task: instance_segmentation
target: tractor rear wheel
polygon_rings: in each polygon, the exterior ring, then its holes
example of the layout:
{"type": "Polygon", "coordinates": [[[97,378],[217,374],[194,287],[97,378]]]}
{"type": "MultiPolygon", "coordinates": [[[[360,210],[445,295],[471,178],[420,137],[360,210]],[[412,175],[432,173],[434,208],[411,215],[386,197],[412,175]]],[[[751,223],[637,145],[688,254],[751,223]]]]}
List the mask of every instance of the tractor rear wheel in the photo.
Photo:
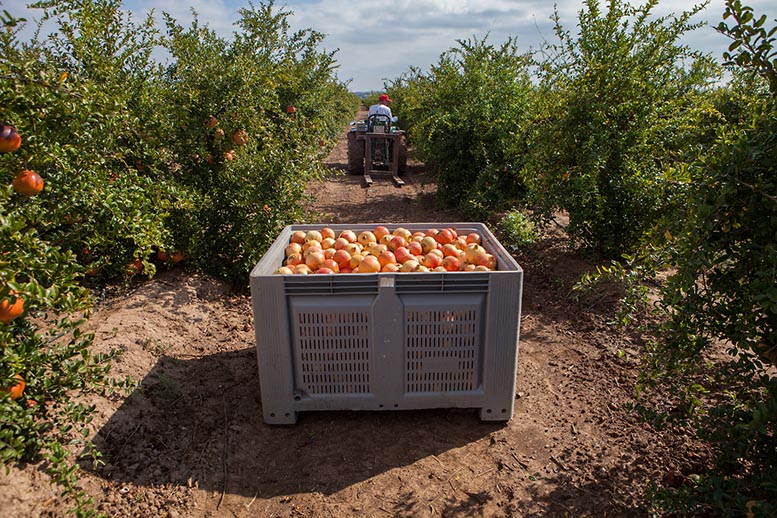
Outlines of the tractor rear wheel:
{"type": "Polygon", "coordinates": [[[354,131],[350,131],[347,135],[348,141],[348,174],[353,175],[364,175],[365,144],[365,140],[357,138],[358,133],[354,131]]]}
{"type": "Polygon", "coordinates": [[[398,172],[399,176],[404,175],[407,169],[407,157],[408,153],[407,142],[404,135],[399,139],[398,150],[398,172]]]}

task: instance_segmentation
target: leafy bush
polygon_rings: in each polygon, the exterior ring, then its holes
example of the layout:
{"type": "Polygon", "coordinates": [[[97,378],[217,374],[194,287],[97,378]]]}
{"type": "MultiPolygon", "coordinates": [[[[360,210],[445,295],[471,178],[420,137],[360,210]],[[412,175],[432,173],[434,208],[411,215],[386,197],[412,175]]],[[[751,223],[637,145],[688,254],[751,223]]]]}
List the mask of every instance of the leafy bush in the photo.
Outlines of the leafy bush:
{"type": "Polygon", "coordinates": [[[0,85],[0,119],[14,124],[24,136],[24,148],[3,160],[7,176],[23,168],[34,169],[45,181],[45,189],[32,203],[37,204],[36,225],[46,238],[74,254],[78,262],[103,278],[115,278],[137,273],[136,268],[127,268],[136,260],[141,260],[146,273],[153,274],[155,266],[147,260],[154,246],[170,239],[165,224],[166,210],[177,202],[175,187],[165,182],[158,135],[148,130],[156,125],[148,115],[155,112],[146,106],[154,96],[144,78],[154,71],[147,53],[154,43],[153,31],[148,22],[138,27],[127,21],[119,23],[118,2],[108,2],[104,10],[89,2],[63,2],[41,2],[47,17],[53,17],[60,31],[45,43],[34,41],[24,45],[16,40],[17,31],[5,31],[0,38],[0,48],[6,59],[0,62],[0,73],[5,78],[0,85]],[[103,43],[105,33],[113,36],[103,43]]]}
{"type": "Polygon", "coordinates": [[[512,38],[497,48],[483,39],[458,40],[459,46],[444,53],[428,74],[422,74],[416,70],[395,81],[388,89],[396,105],[401,127],[406,128],[417,154],[435,173],[438,183],[438,201],[445,207],[461,207],[474,219],[484,218],[492,210],[505,209],[524,192],[516,172],[520,170],[520,154],[511,151],[524,145],[524,128],[532,116],[533,90],[528,72],[529,56],[518,53],[516,42],[512,38]]]}
{"type": "MultiPolygon", "coordinates": [[[[764,89],[751,86],[749,103],[744,107],[748,116],[722,127],[714,146],[694,170],[690,205],[668,253],[668,261],[678,269],[668,280],[663,299],[670,319],[664,327],[664,342],[654,350],[653,373],[661,380],[674,380],[687,401],[699,396],[692,381],[703,367],[704,353],[722,340],[733,360],[716,375],[715,387],[727,396],[706,402],[707,412],[696,420],[699,435],[714,445],[712,464],[694,490],[662,494],[661,503],[678,502],[722,516],[748,510],[759,516],[772,515],[777,509],[777,451],[774,446],[777,435],[777,376],[766,368],[777,366],[777,287],[773,278],[777,259],[777,186],[777,84],[774,66],[740,36],[742,26],[758,29],[750,8],[728,1],[727,16],[736,18],[734,27],[721,26],[721,31],[734,37],[733,50],[743,43],[742,52],[752,52],[750,60],[731,59],[761,73],[772,92],[759,95],[764,89]]],[[[773,48],[774,38],[766,46],[773,48]]]]}
{"type": "Polygon", "coordinates": [[[0,72],[9,79],[0,85],[1,115],[29,136],[24,154],[17,155],[15,167],[32,167],[46,180],[46,194],[40,197],[41,217],[55,241],[72,252],[91,274],[102,280],[132,276],[142,271],[151,277],[158,264],[153,255],[158,249],[168,255],[180,249],[199,268],[245,285],[248,272],[280,228],[301,218],[305,185],[322,171],[320,161],[359,104],[334,75],[334,54],[317,50],[324,36],[311,30],[289,33],[288,11],[276,11],[272,2],[241,11],[240,30],[230,44],[196,21],[186,30],[167,17],[168,36],[158,35],[151,17],[136,25],[117,1],[49,0],[37,3],[59,31],[44,42],[32,42],[22,48],[12,30],[3,35],[0,44],[7,59],[0,64],[0,72]],[[151,59],[154,48],[163,43],[175,58],[166,70],[151,59]],[[244,131],[248,141],[242,146],[233,141],[234,131],[244,131]],[[217,127],[204,126],[212,114],[218,119],[217,127]]]}
{"type": "Polygon", "coordinates": [[[661,243],[657,241],[629,263],[614,266],[605,273],[636,282],[660,269],[670,273],[660,292],[660,324],[654,330],[658,338],[648,344],[641,387],[640,410],[658,422],[680,421],[710,446],[708,464],[699,467],[698,478],[677,489],[655,485],[651,489],[651,509],[657,514],[720,516],[772,516],[777,510],[777,452],[775,440],[777,433],[777,376],[773,373],[777,360],[777,287],[774,275],[777,257],[777,73],[773,59],[776,28],[764,29],[765,17],[755,18],[750,7],[728,0],[724,20],[733,19],[732,27],[723,22],[717,29],[734,40],[724,56],[736,77],[730,86],[713,95],[715,124],[711,146],[687,168],[687,204],[683,212],[661,224],[668,229],[661,243]],[[729,359],[717,359],[712,370],[708,359],[723,347],[729,359]],[[672,413],[666,412],[667,398],[671,398],[672,413]]]}
{"type": "MultiPolygon", "coordinates": [[[[5,304],[23,304],[23,313],[15,318],[4,318],[0,326],[0,413],[3,417],[0,427],[0,460],[3,464],[36,461],[43,457],[48,460],[46,470],[55,482],[63,485],[63,494],[71,496],[78,511],[88,511],[89,498],[78,488],[72,452],[64,448],[63,444],[82,445],[97,460],[96,453],[85,440],[93,407],[72,400],[73,394],[100,391],[109,383],[107,377],[111,355],[95,355],[90,351],[93,337],[82,333],[80,327],[83,321],[79,315],[89,310],[90,302],[87,290],[79,285],[80,271],[74,254],[42,236],[49,221],[41,215],[45,207],[38,196],[26,196],[13,191],[10,180],[17,170],[16,156],[3,155],[0,161],[0,174],[9,181],[0,191],[0,248],[3,252],[0,262],[0,299],[5,304]],[[10,388],[15,386],[22,391],[15,394],[10,388]]],[[[35,140],[27,133],[23,133],[23,139],[35,140]]],[[[24,143],[18,153],[27,154],[24,143]]]]}
{"type": "Polygon", "coordinates": [[[170,118],[179,122],[170,129],[169,149],[176,167],[170,176],[191,190],[197,202],[174,211],[176,246],[184,250],[193,263],[209,273],[245,284],[248,274],[282,227],[302,217],[306,184],[323,172],[321,161],[328,150],[327,141],[335,136],[357,108],[357,101],[333,76],[334,55],[317,51],[323,35],[310,30],[288,33],[288,11],[273,11],[273,2],[240,10],[241,18],[236,24],[242,29],[229,43],[196,20],[186,29],[168,17],[166,44],[175,61],[167,70],[163,89],[164,105],[175,108],[170,118]],[[235,132],[244,132],[246,142],[235,142],[235,132]]]}
{"type": "Polygon", "coordinates": [[[575,37],[563,29],[556,16],[556,32],[559,42],[546,48],[549,57],[539,64],[544,106],[534,128],[526,175],[538,213],[550,220],[559,209],[569,213],[568,235],[578,244],[593,249],[603,256],[615,258],[633,251],[664,215],[682,206],[684,191],[682,172],[698,153],[699,119],[706,109],[705,86],[716,78],[711,60],[677,43],[682,35],[698,26],[689,22],[700,6],[677,16],[653,17],[656,0],[635,8],[618,0],[608,3],[604,10],[596,0],[587,0],[579,16],[579,34],[575,37]]]}
{"type": "MultiPolygon", "coordinates": [[[[125,76],[137,74],[142,61],[128,61],[118,68],[127,56],[97,53],[93,47],[97,32],[111,23],[113,15],[84,2],[80,11],[62,2],[58,3],[69,15],[62,13],[59,35],[45,45],[34,42],[23,44],[17,40],[21,21],[3,17],[0,44],[4,58],[0,63],[0,122],[15,125],[23,140],[18,151],[0,155],[0,250],[0,299],[10,302],[24,300],[24,314],[0,326],[0,386],[7,388],[24,381],[22,396],[14,399],[8,390],[0,390],[0,457],[4,465],[47,459],[46,470],[74,503],[76,514],[89,514],[89,499],[78,486],[74,452],[63,445],[81,445],[96,462],[96,453],[86,439],[93,408],[73,400],[74,396],[97,392],[116,385],[108,376],[112,356],[92,353],[92,336],[80,331],[90,306],[89,292],[80,284],[84,272],[122,278],[138,270],[127,271],[131,261],[144,259],[165,234],[161,213],[170,195],[170,188],[158,185],[152,169],[142,174],[137,162],[156,155],[144,147],[137,120],[129,107],[139,101],[125,76]],[[43,178],[43,191],[33,196],[18,194],[11,185],[13,179],[21,169],[33,169],[43,178]]],[[[146,37],[143,29],[111,26],[118,49],[129,45],[127,41],[146,37]]],[[[54,4],[46,1],[42,6],[53,9],[54,4]]],[[[147,272],[153,272],[153,265],[147,263],[147,272]]]]}
{"type": "Polygon", "coordinates": [[[23,139],[20,149],[0,155],[0,306],[23,305],[24,314],[3,313],[0,329],[0,458],[5,466],[47,458],[46,470],[72,499],[76,515],[91,515],[89,500],[79,487],[71,446],[82,446],[86,456],[98,461],[86,429],[95,408],[78,402],[79,395],[130,387],[132,383],[108,378],[113,354],[94,354],[92,338],[80,330],[90,308],[89,292],[83,285],[127,280],[141,271],[151,277],[160,263],[151,253],[184,251],[200,268],[246,284],[249,270],[282,226],[301,217],[306,182],[321,171],[320,160],[357,106],[355,98],[335,79],[333,53],[317,51],[322,35],[308,30],[289,34],[286,11],[275,12],[272,3],[242,11],[241,31],[230,45],[196,24],[185,30],[168,17],[168,36],[161,38],[151,17],[136,25],[117,0],[45,0],[35,4],[58,31],[46,40],[17,41],[23,22],[0,14],[0,124],[15,126],[23,139]],[[43,178],[43,190],[36,195],[20,195],[11,184],[22,169],[33,169],[43,178]],[[153,49],[164,42],[178,60],[166,70],[152,60],[153,49]],[[210,114],[218,123],[209,128],[210,114]]]}
{"type": "Polygon", "coordinates": [[[531,220],[518,210],[514,209],[504,214],[497,226],[500,241],[506,246],[512,248],[518,248],[527,246],[535,242],[539,236],[539,234],[531,220]]]}

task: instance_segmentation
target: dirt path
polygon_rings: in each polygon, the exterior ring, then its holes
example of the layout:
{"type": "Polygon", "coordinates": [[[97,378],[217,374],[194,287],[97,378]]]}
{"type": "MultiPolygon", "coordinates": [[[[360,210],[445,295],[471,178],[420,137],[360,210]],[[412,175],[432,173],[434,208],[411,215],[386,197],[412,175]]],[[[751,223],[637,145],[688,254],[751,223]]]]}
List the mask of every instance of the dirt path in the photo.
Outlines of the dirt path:
{"type": "MultiPolygon", "coordinates": [[[[135,375],[141,386],[128,397],[95,398],[98,414],[91,428],[106,465],[85,475],[84,486],[108,516],[191,517],[405,517],[640,516],[637,503],[648,480],[661,481],[668,472],[692,472],[698,457],[683,437],[653,432],[627,411],[636,377],[634,343],[605,324],[610,309],[607,298],[590,308],[569,299],[570,284],[591,265],[565,249],[563,239],[552,235],[516,256],[525,273],[515,416],[508,424],[480,423],[474,410],[370,412],[318,412],[303,414],[297,426],[268,426],[263,423],[249,297],[233,294],[219,282],[179,269],[162,274],[120,298],[109,300],[97,310],[90,323],[99,349],[120,348],[126,352],[114,367],[116,376],[135,375]]],[[[441,222],[458,220],[457,215],[434,210],[435,187],[418,164],[413,164],[402,189],[387,182],[363,188],[360,178],[341,175],[345,160],[344,138],[330,157],[333,175],[311,189],[319,222],[441,222]]],[[[5,516],[62,516],[62,504],[36,465],[0,475],[0,508],[5,516]]]]}

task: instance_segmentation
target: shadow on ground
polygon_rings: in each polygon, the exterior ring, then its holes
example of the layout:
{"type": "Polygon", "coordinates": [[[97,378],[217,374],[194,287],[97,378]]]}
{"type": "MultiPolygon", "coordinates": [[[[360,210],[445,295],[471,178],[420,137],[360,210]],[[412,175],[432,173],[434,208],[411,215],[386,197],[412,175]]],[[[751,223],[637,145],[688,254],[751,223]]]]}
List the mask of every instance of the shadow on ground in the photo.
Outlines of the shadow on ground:
{"type": "Polygon", "coordinates": [[[268,426],[263,423],[255,349],[250,348],[187,360],[162,356],[136,390],[122,405],[95,437],[95,442],[106,463],[96,474],[107,479],[139,485],[195,485],[206,490],[263,498],[312,491],[329,494],[392,469],[408,465],[422,458],[463,446],[486,436],[505,425],[479,422],[476,410],[445,410],[382,412],[303,412],[297,425],[289,426],[268,426]]]}

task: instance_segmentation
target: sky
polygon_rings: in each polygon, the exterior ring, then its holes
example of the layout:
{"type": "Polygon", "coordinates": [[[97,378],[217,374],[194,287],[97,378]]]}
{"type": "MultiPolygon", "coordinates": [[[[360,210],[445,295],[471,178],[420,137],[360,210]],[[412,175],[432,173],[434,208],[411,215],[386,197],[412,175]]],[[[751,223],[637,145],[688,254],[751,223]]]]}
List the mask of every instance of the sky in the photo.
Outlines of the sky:
{"type": "MultiPolygon", "coordinates": [[[[338,50],[335,56],[339,66],[337,74],[340,81],[347,82],[351,91],[382,90],[386,80],[394,80],[414,66],[425,71],[438,62],[441,53],[458,46],[457,40],[488,37],[489,43],[498,44],[514,36],[521,51],[537,50],[544,42],[556,43],[551,20],[555,2],[540,0],[359,0],[276,0],[275,6],[294,13],[289,19],[292,29],[310,28],[326,35],[322,48],[328,51],[338,50]]],[[[185,27],[192,20],[191,9],[199,13],[199,19],[224,38],[230,38],[234,31],[239,9],[248,5],[248,0],[124,0],[124,7],[135,15],[140,22],[152,8],[160,20],[162,11],[169,13],[185,27]]],[[[693,20],[709,24],[687,35],[683,41],[693,49],[708,53],[719,59],[730,41],[713,29],[722,19],[724,0],[711,0],[709,5],[693,20]]],[[[556,4],[563,28],[575,34],[578,13],[584,5],[581,1],[557,0],[556,4]]],[[[37,16],[36,11],[27,9],[28,0],[0,0],[0,9],[6,9],[14,16],[26,16],[30,21],[37,16]]],[[[777,0],[745,0],[744,4],[752,6],[756,15],[766,14],[771,21],[777,19],[777,0]]],[[[673,0],[660,0],[654,13],[662,15],[687,9],[692,2],[673,0]]],[[[636,5],[644,2],[631,0],[636,5]]],[[[766,26],[777,25],[775,21],[766,26]]]]}

